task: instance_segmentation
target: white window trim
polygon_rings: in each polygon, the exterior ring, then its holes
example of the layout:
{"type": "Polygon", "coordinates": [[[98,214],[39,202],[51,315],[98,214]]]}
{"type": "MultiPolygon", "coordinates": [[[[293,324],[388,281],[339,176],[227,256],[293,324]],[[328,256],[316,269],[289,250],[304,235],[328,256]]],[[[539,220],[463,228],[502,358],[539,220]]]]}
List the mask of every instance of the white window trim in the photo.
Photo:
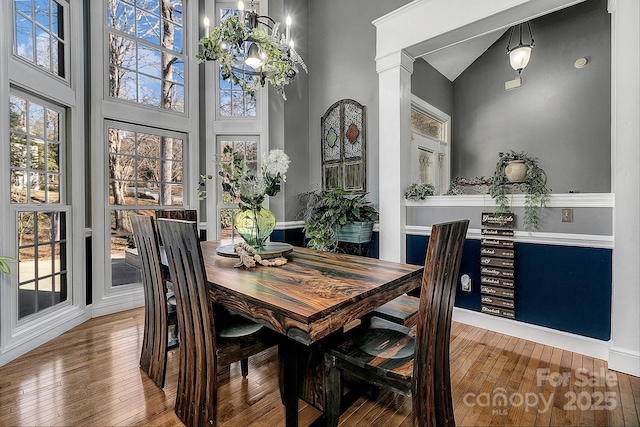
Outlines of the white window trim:
{"type": "MultiPolygon", "coordinates": [[[[0,366],[90,318],[90,310],[86,307],[85,222],[85,140],[84,73],[83,68],[84,60],[83,11],[85,2],[78,0],[70,0],[65,28],[67,39],[67,82],[51,73],[42,70],[13,55],[13,36],[0,38],[0,57],[9,59],[0,63],[0,96],[8,107],[10,88],[28,90],[44,100],[58,104],[66,108],[67,118],[64,124],[66,129],[67,163],[73,175],[64,177],[67,182],[66,206],[52,205],[53,210],[68,210],[68,238],[69,252],[68,279],[69,305],[56,306],[13,329],[11,318],[16,313],[4,305],[0,311],[0,366]]],[[[11,221],[0,221],[0,240],[4,255],[17,256],[17,231],[11,221]]],[[[10,289],[17,287],[17,276],[0,274],[0,304],[11,300],[10,289]]],[[[13,1],[3,1],[0,6],[0,27],[14,30],[13,1]]],[[[2,218],[11,218],[13,209],[10,205],[9,185],[0,187],[0,214],[2,218]]],[[[0,163],[2,171],[8,171],[10,162],[7,137],[0,144],[0,163]]],[[[0,117],[0,128],[6,133],[9,129],[9,115],[3,113],[0,117]]]]}
{"type": "Polygon", "coordinates": [[[109,97],[106,73],[109,65],[107,48],[109,29],[106,25],[106,0],[92,2],[90,18],[94,36],[91,41],[91,107],[90,137],[94,148],[91,152],[91,215],[93,268],[92,273],[92,315],[104,315],[142,306],[144,302],[142,285],[112,287],[110,265],[106,260],[110,258],[110,236],[106,233],[110,219],[106,217],[108,188],[105,184],[108,176],[106,156],[106,139],[108,120],[117,122],[120,127],[126,123],[142,125],[146,128],[156,128],[180,134],[188,150],[183,151],[184,170],[183,208],[196,209],[199,169],[199,99],[202,89],[199,84],[199,67],[195,58],[200,32],[198,0],[183,0],[183,41],[185,62],[185,113],[167,110],[109,97]]]}
{"type": "MultiPolygon", "coordinates": [[[[43,68],[28,60],[18,55],[15,50],[16,42],[15,44],[16,25],[14,17],[16,13],[14,0],[9,0],[12,13],[11,20],[14,23],[9,27],[12,29],[11,40],[12,47],[11,48],[11,57],[15,60],[20,62],[38,73],[42,73],[61,82],[63,82],[67,85],[70,85],[71,79],[71,58],[70,51],[72,43],[68,36],[64,38],[64,43],[66,50],[64,60],[65,74],[64,78],[55,74],[51,71],[43,68]]],[[[70,4],[64,1],[53,0],[63,7],[63,31],[65,35],[70,36],[71,34],[70,27],[70,4]]]]}
{"type": "MultiPolygon", "coordinates": [[[[194,107],[190,107],[194,104],[190,99],[191,91],[187,89],[188,81],[191,81],[191,74],[190,69],[195,68],[197,73],[197,62],[193,58],[188,57],[191,54],[195,55],[195,52],[191,52],[193,48],[187,45],[187,41],[191,38],[185,35],[198,31],[187,31],[185,23],[192,21],[186,19],[186,5],[190,0],[183,0],[183,53],[179,54],[173,52],[177,56],[181,55],[185,58],[184,66],[185,78],[183,83],[185,100],[184,112],[154,106],[140,103],[136,101],[112,97],[109,94],[109,82],[106,76],[101,80],[103,84],[103,96],[106,103],[113,104],[115,108],[114,115],[118,115],[118,110],[132,108],[135,110],[142,109],[146,109],[151,116],[159,112],[162,116],[167,115],[166,119],[171,121],[173,117],[180,116],[188,119],[190,111],[195,111],[197,115],[197,103],[194,107]],[[194,61],[190,62],[190,58],[194,61]]],[[[172,52],[171,50],[159,45],[155,45],[145,41],[133,35],[127,34],[117,29],[110,27],[106,24],[106,15],[99,26],[102,30],[102,47],[101,51],[104,56],[104,64],[101,71],[102,73],[109,68],[109,33],[128,38],[137,43],[141,43],[145,46],[151,48],[164,52],[172,52]]],[[[102,7],[101,13],[104,15],[105,0],[99,0],[102,7]]],[[[137,76],[138,70],[132,70],[137,76]]]]}
{"type": "MultiPolygon", "coordinates": [[[[18,336],[33,327],[34,324],[39,324],[42,320],[46,321],[52,312],[67,310],[72,304],[74,298],[73,287],[73,280],[71,267],[73,262],[71,257],[73,246],[73,241],[67,232],[67,246],[66,250],[67,268],[67,300],[32,314],[22,319],[18,319],[18,313],[13,313],[11,321],[12,325],[13,337],[18,336]]],[[[14,210],[11,217],[15,224],[18,219],[19,212],[32,212],[36,213],[53,211],[66,213],[66,225],[70,224],[71,207],[67,205],[51,204],[38,206],[32,205],[23,205],[21,209],[19,204],[14,210]]],[[[18,298],[18,288],[16,279],[16,285],[11,290],[12,298],[18,298]]],[[[19,238],[17,228],[15,231],[15,242],[19,238]]]]}
{"type": "MultiPolygon", "coordinates": [[[[219,169],[216,162],[218,151],[218,144],[221,139],[255,140],[258,145],[258,168],[260,167],[263,157],[267,154],[269,150],[263,133],[253,132],[242,132],[242,126],[236,126],[239,132],[209,133],[207,128],[207,137],[210,136],[213,140],[210,144],[207,139],[206,158],[207,160],[206,169],[206,173],[214,178],[206,181],[206,190],[207,198],[204,200],[210,200],[206,213],[207,225],[206,229],[207,233],[207,240],[220,240],[221,236],[221,226],[220,209],[237,207],[237,204],[223,204],[221,200],[222,190],[218,173],[219,169]]],[[[269,207],[269,198],[267,197],[262,205],[268,209],[269,207]]],[[[267,126],[264,121],[260,121],[262,126],[267,126]]],[[[264,132],[268,135],[268,131],[264,132]]]]}
{"type": "MultiPolygon", "coordinates": [[[[205,174],[215,176],[206,182],[207,199],[205,199],[206,210],[206,226],[207,240],[220,240],[220,221],[217,207],[217,202],[221,188],[217,176],[217,167],[215,163],[218,137],[223,136],[240,135],[248,137],[256,137],[259,143],[259,161],[268,153],[270,144],[269,137],[269,122],[268,118],[269,104],[269,91],[266,85],[256,93],[258,101],[256,106],[257,112],[256,117],[244,118],[232,117],[217,118],[218,105],[218,76],[219,68],[216,61],[206,61],[205,66],[205,82],[215,82],[212,86],[213,90],[208,90],[205,96],[205,117],[216,117],[212,122],[205,121],[204,136],[206,147],[206,155],[205,174]],[[209,198],[214,201],[206,202],[209,198]]],[[[205,9],[205,15],[210,17],[218,15],[220,3],[212,2],[207,2],[205,9]]],[[[260,0],[260,8],[263,12],[268,11],[268,0],[260,0]]],[[[269,207],[268,197],[264,204],[265,209],[269,207]]]]}
{"type": "MultiPolygon", "coordinates": [[[[221,170],[215,161],[215,170],[212,181],[214,181],[214,185],[218,190],[215,195],[215,206],[214,204],[216,220],[216,240],[221,240],[221,209],[234,209],[239,208],[238,203],[222,203],[222,197],[221,182],[218,173],[221,170]]],[[[258,148],[257,169],[261,167],[264,150],[259,138],[255,135],[218,135],[216,137],[215,149],[217,154],[219,151],[221,144],[221,140],[254,141],[256,142],[258,148]]],[[[263,204],[264,207],[268,208],[268,196],[263,204]]],[[[234,231],[234,236],[236,236],[237,231],[234,231]]]]}
{"type": "MultiPolygon", "coordinates": [[[[188,159],[189,147],[186,134],[177,132],[153,128],[139,124],[126,123],[109,120],[105,120],[104,151],[104,160],[108,163],[108,129],[113,128],[140,133],[152,134],[156,136],[167,137],[181,139],[183,142],[183,172],[189,168],[185,159],[188,159]]],[[[109,255],[109,259],[104,261],[111,266],[111,259],[110,214],[112,210],[122,210],[127,211],[136,210],[176,208],[186,208],[185,206],[163,205],[113,205],[108,202],[108,190],[106,191],[107,199],[105,200],[104,209],[105,227],[103,231],[105,237],[104,242],[104,248],[105,254],[109,255]]],[[[137,295],[141,289],[141,283],[132,283],[115,286],[112,283],[112,272],[111,268],[106,268],[105,275],[104,292],[103,296],[107,297],[112,296],[117,296],[123,293],[137,295]]],[[[109,183],[109,176],[108,169],[105,164],[105,175],[102,182],[108,189],[109,183]]],[[[184,196],[190,193],[189,187],[187,182],[183,182],[183,203],[186,199],[184,196]]]]}
{"type": "MultiPolygon", "coordinates": [[[[219,68],[217,61],[206,61],[214,64],[214,70],[213,79],[207,81],[213,81],[215,94],[214,104],[215,108],[215,121],[219,123],[227,123],[234,128],[237,126],[245,126],[248,121],[253,123],[259,125],[264,115],[264,112],[269,110],[264,108],[264,102],[262,102],[262,98],[266,97],[268,92],[266,85],[261,89],[257,91],[255,95],[257,100],[256,105],[256,116],[247,117],[237,116],[221,116],[219,102],[220,87],[219,68]]],[[[211,13],[207,10],[208,16],[212,16],[215,18],[211,21],[216,25],[220,25],[220,9],[237,9],[237,2],[231,1],[213,1],[213,12],[211,13]]],[[[257,0],[258,8],[259,13],[263,10],[268,10],[268,2],[265,0],[257,0]]]]}
{"type": "MultiPolygon", "coordinates": [[[[65,108],[48,101],[46,98],[33,95],[23,91],[16,87],[10,90],[10,94],[26,100],[31,103],[35,103],[44,107],[55,111],[59,113],[59,164],[58,164],[60,172],[59,179],[59,203],[49,203],[44,206],[64,206],[68,205],[67,201],[68,189],[68,179],[66,171],[68,171],[67,150],[67,122],[66,115],[67,113],[65,108]]],[[[41,205],[30,202],[26,203],[11,203],[12,209],[15,208],[41,205]]],[[[30,173],[33,169],[28,169],[27,172],[30,173]]],[[[43,142],[46,139],[42,138],[43,142]]]]}
{"type": "MultiPolygon", "coordinates": [[[[438,154],[444,154],[446,161],[442,176],[442,184],[436,175],[436,182],[445,193],[448,188],[450,183],[451,157],[451,117],[437,108],[418,97],[412,94],[411,99],[411,107],[416,109],[427,115],[435,118],[443,123],[443,138],[439,141],[412,130],[412,146],[411,151],[413,159],[419,159],[419,148],[421,147],[434,153],[434,163],[438,163],[438,154]]],[[[418,179],[418,168],[413,160],[410,168],[411,178],[410,182],[416,182],[418,179]]],[[[436,191],[438,191],[438,185],[436,185],[436,191]]]]}

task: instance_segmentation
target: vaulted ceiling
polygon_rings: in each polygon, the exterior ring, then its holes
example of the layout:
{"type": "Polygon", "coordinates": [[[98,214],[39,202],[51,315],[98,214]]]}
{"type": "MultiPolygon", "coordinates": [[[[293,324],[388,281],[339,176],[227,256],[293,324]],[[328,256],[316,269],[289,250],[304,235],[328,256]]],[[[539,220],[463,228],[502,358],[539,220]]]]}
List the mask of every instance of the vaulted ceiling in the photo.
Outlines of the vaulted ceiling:
{"type": "Polygon", "coordinates": [[[506,30],[502,30],[479,36],[474,38],[427,54],[421,57],[448,79],[452,82],[480,56],[504,34],[506,30]]]}

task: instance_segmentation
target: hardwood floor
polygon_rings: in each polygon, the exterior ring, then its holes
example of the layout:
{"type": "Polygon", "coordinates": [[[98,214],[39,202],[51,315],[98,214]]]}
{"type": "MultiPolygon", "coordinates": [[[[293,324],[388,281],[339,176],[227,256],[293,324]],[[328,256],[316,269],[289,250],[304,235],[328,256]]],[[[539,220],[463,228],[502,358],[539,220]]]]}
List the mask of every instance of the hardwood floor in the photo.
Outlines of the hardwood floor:
{"type": "MultiPolygon", "coordinates": [[[[143,310],[137,309],[93,319],[0,368],[0,426],[53,425],[85,426],[132,425],[169,426],[182,425],[173,411],[177,377],[177,349],[169,353],[166,386],[163,392],[138,368],[142,332],[143,310]]],[[[604,361],[454,322],[452,330],[451,355],[451,370],[455,415],[458,426],[507,425],[534,426],[566,425],[640,426],[640,378],[609,371],[604,361]],[[500,401],[501,392],[506,401],[500,401]]],[[[218,425],[223,426],[284,426],[284,409],[281,403],[277,381],[277,352],[272,350],[249,359],[249,378],[242,380],[239,363],[231,366],[231,378],[219,387],[218,425]]],[[[410,401],[402,396],[384,392],[375,400],[359,397],[340,417],[340,426],[408,426],[410,422],[410,401]]],[[[318,411],[301,401],[299,407],[300,425],[309,425],[320,415],[318,411]]]]}

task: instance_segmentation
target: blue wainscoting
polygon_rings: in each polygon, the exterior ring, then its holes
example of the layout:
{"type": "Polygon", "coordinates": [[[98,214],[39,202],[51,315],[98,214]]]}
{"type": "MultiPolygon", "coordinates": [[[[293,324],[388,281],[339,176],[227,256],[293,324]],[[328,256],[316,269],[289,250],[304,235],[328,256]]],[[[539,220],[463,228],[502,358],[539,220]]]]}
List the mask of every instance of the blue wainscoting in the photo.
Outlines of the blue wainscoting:
{"type": "Polygon", "coordinates": [[[294,246],[304,246],[304,233],[302,228],[296,228],[292,229],[278,229],[274,230],[270,237],[271,241],[276,242],[281,242],[288,243],[294,246]]]}
{"type": "MultiPolygon", "coordinates": [[[[607,249],[522,243],[515,243],[515,300],[516,320],[596,339],[609,340],[611,328],[612,264],[612,249],[607,249]]],[[[468,274],[472,280],[472,292],[463,292],[458,289],[455,306],[480,312],[480,240],[466,240],[459,274],[468,274]]],[[[429,236],[407,235],[407,263],[423,265],[429,236]]]]}
{"type": "MultiPolygon", "coordinates": [[[[295,228],[291,229],[278,229],[274,230],[270,237],[272,242],[283,242],[302,247],[304,246],[304,233],[302,228],[295,228]]],[[[371,244],[368,246],[366,256],[374,258],[379,258],[378,240],[379,232],[373,231],[371,244]]]]}

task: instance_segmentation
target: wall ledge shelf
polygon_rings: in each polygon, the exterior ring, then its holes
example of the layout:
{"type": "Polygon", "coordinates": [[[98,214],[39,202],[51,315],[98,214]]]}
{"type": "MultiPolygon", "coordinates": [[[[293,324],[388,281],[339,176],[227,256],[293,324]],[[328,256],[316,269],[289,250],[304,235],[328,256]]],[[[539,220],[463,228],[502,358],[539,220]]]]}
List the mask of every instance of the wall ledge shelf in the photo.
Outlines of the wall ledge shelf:
{"type": "MultiPolygon", "coordinates": [[[[521,231],[515,230],[513,240],[518,243],[528,243],[548,245],[570,246],[577,247],[588,247],[608,249],[613,249],[614,245],[614,241],[613,236],[603,235],[564,233],[534,232],[521,231]]],[[[431,226],[411,226],[407,225],[405,228],[405,235],[413,235],[430,236],[431,230],[431,226]]],[[[467,233],[467,239],[480,240],[482,237],[480,229],[474,229],[470,228],[467,233]]]]}
{"type": "MultiPolygon", "coordinates": [[[[615,200],[614,193],[565,193],[561,194],[551,194],[547,207],[552,208],[566,207],[583,208],[612,208],[615,204],[615,200]]],[[[479,195],[430,196],[425,200],[419,201],[413,201],[405,200],[405,207],[474,207],[481,206],[492,210],[495,206],[495,201],[487,194],[481,194],[479,195]]],[[[514,194],[509,196],[510,204],[513,207],[524,207],[525,198],[525,194],[514,194]]]]}

